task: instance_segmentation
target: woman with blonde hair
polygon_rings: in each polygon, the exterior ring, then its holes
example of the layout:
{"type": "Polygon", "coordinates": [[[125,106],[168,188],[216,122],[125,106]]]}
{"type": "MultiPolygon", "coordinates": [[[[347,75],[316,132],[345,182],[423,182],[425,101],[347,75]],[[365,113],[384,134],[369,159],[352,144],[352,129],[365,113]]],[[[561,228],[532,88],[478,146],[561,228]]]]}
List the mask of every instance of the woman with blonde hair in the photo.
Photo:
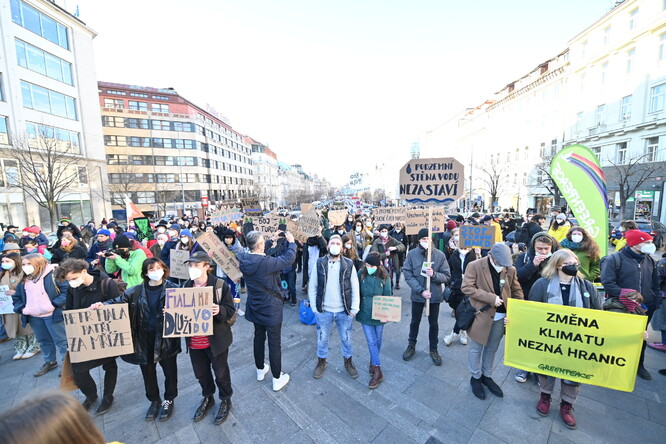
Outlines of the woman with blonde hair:
{"type": "MultiPolygon", "coordinates": [[[[579,273],[580,263],[575,253],[568,249],[560,249],[552,255],[541,273],[542,277],[535,282],[530,291],[529,300],[533,301],[581,308],[602,309],[602,302],[595,289],[593,284],[579,273]]],[[[561,379],[561,392],[560,413],[563,421],[568,428],[575,429],[576,423],[573,413],[573,406],[580,390],[580,383],[561,379]]],[[[548,415],[556,378],[551,376],[538,375],[541,394],[536,410],[542,416],[548,415]]]]}
{"type": "Polygon", "coordinates": [[[58,366],[56,359],[56,346],[63,360],[67,351],[67,343],[63,318],[62,309],[66,301],[66,296],[69,286],[68,282],[57,282],[54,275],[55,266],[48,264],[46,260],[41,254],[27,254],[22,259],[22,270],[25,276],[17,286],[13,299],[15,312],[21,315],[21,324],[24,328],[29,324],[33,330],[44,356],[44,364],[33,376],[38,377],[44,375],[58,366]]]}
{"type": "Polygon", "coordinates": [[[105,444],[104,438],[88,414],[72,395],[59,391],[49,391],[42,394],[31,396],[17,406],[0,415],[0,435],[4,444],[22,444],[26,443],[35,444],[105,444]]]}
{"type": "Polygon", "coordinates": [[[594,282],[600,275],[600,250],[598,245],[585,229],[579,226],[575,226],[570,229],[560,244],[562,248],[566,248],[572,250],[576,255],[580,264],[579,270],[585,279],[594,282]]]}

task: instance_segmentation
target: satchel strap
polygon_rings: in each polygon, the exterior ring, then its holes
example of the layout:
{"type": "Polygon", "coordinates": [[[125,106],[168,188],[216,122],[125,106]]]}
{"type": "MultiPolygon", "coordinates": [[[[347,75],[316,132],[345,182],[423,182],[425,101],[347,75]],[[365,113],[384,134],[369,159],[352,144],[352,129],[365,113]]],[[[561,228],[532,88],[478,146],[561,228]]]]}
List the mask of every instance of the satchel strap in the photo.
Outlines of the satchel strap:
{"type": "Polygon", "coordinates": [[[490,304],[487,304],[479,310],[478,313],[483,313],[489,309],[491,308],[490,304]]]}

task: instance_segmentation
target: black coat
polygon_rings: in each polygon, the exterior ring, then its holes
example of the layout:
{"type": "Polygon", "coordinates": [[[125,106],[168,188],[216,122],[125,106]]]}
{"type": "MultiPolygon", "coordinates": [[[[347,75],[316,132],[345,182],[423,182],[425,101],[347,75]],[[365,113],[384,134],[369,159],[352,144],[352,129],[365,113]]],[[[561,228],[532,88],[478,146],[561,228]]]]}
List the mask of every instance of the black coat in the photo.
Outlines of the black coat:
{"type": "Polygon", "coordinates": [[[77,240],[81,240],[82,236],[81,232],[78,227],[74,224],[70,222],[70,224],[66,226],[62,225],[59,225],[57,231],[57,239],[61,239],[62,235],[62,232],[66,229],[71,230],[72,232],[73,237],[77,239],[77,240]]]}
{"type": "Polygon", "coordinates": [[[61,248],[54,248],[53,253],[51,260],[51,264],[57,264],[62,262],[69,258],[81,259],[85,260],[87,258],[88,252],[80,243],[76,243],[73,248],[69,253],[61,248]]]}
{"type": "Polygon", "coordinates": [[[608,297],[619,297],[621,289],[625,288],[639,291],[643,297],[645,305],[649,308],[654,310],[660,306],[663,300],[659,297],[660,287],[658,270],[654,259],[648,255],[644,255],[640,264],[632,255],[630,251],[630,247],[626,247],[619,251],[610,255],[603,261],[601,269],[601,281],[608,297]]]}
{"type": "Polygon", "coordinates": [[[104,302],[108,300],[117,298],[119,295],[119,291],[115,281],[109,277],[105,272],[96,269],[88,272],[93,277],[93,281],[88,287],[82,286],[75,288],[70,286],[67,291],[65,310],[69,310],[89,308],[93,304],[99,302],[104,302]]]}
{"type": "Polygon", "coordinates": [[[449,283],[449,287],[451,291],[451,294],[448,302],[451,307],[455,309],[459,304],[461,302],[464,295],[461,290],[464,272],[469,264],[478,258],[474,249],[472,249],[464,256],[464,262],[461,260],[457,250],[453,251],[448,259],[451,276],[449,283]]]}

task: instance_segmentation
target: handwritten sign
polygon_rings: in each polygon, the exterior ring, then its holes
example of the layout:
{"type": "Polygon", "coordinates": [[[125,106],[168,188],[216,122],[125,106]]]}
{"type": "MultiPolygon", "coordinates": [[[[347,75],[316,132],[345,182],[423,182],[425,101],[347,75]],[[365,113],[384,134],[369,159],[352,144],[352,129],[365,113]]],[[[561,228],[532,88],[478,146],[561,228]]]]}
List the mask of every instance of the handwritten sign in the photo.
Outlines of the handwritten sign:
{"type": "Polygon", "coordinates": [[[128,304],[117,304],[105,306],[97,310],[85,309],[64,311],[63,316],[67,341],[67,345],[71,362],[75,363],[134,353],[129,317],[128,304]]]}
{"type": "Polygon", "coordinates": [[[239,262],[235,256],[222,242],[214,233],[203,233],[197,240],[198,243],[230,279],[236,282],[241,279],[242,274],[239,267],[239,262]]]}
{"type": "Polygon", "coordinates": [[[454,158],[431,158],[429,159],[412,159],[404,165],[400,172],[400,198],[410,203],[430,205],[439,204],[450,204],[462,197],[464,192],[464,166],[454,158]]]}
{"type": "Polygon", "coordinates": [[[230,200],[216,201],[216,207],[219,209],[227,209],[231,208],[238,207],[238,201],[232,199],[230,200]]]}
{"type": "Polygon", "coordinates": [[[349,214],[347,210],[329,210],[328,215],[328,219],[331,226],[338,226],[344,224],[348,215],[349,214]]]}
{"type": "Polygon", "coordinates": [[[226,208],[218,211],[214,213],[211,217],[211,223],[213,226],[220,225],[227,225],[232,222],[243,219],[244,215],[236,206],[232,208],[226,208]]]}
{"type": "MultiPolygon", "coordinates": [[[[421,209],[410,209],[406,211],[405,228],[406,235],[417,235],[420,229],[428,227],[428,218],[429,210],[423,208],[421,209]]],[[[445,225],[447,218],[442,208],[434,208],[432,211],[432,232],[435,233],[445,231],[445,225]]]]}
{"type": "Polygon", "coordinates": [[[254,215],[245,217],[245,221],[253,224],[254,230],[259,231],[267,239],[273,236],[278,230],[278,225],[284,223],[286,224],[287,218],[279,216],[273,213],[271,213],[264,215],[254,215]]]}
{"type": "Polygon", "coordinates": [[[307,213],[303,214],[299,221],[301,232],[309,237],[319,235],[320,231],[320,221],[318,215],[314,209],[310,209],[307,213]]]}
{"type": "Polygon", "coordinates": [[[164,328],[163,337],[176,337],[209,336],[213,334],[213,287],[172,288],[166,289],[164,319],[164,328]]]}
{"type": "Polygon", "coordinates": [[[137,239],[140,243],[144,240],[154,240],[154,233],[151,227],[149,219],[145,217],[138,218],[133,219],[137,233],[137,239]]]}
{"type": "Polygon", "coordinates": [[[495,242],[495,226],[481,225],[462,225],[459,229],[459,247],[465,249],[477,247],[483,249],[490,249],[495,242]]]}
{"type": "Polygon", "coordinates": [[[372,319],[389,322],[400,322],[401,318],[401,304],[402,300],[400,297],[388,296],[383,296],[377,295],[372,298],[373,303],[372,310],[372,319]]]}
{"type": "Polygon", "coordinates": [[[179,279],[189,279],[188,267],[185,263],[190,257],[190,252],[186,250],[171,249],[170,254],[170,276],[179,279]]]}
{"type": "Polygon", "coordinates": [[[252,214],[263,213],[260,202],[257,198],[242,198],[241,203],[244,213],[248,214],[252,214]]]}
{"type": "Polygon", "coordinates": [[[0,285],[0,314],[9,314],[14,313],[14,309],[12,297],[5,292],[9,291],[9,285],[0,285]]]}
{"type": "Polygon", "coordinates": [[[299,221],[291,220],[291,219],[287,221],[287,230],[293,234],[294,239],[302,243],[307,242],[308,236],[303,233],[298,222],[299,221]]]}
{"type": "Polygon", "coordinates": [[[395,223],[400,222],[404,223],[406,216],[407,207],[384,207],[374,209],[372,213],[373,214],[374,224],[377,226],[384,224],[394,225],[395,223]]]}

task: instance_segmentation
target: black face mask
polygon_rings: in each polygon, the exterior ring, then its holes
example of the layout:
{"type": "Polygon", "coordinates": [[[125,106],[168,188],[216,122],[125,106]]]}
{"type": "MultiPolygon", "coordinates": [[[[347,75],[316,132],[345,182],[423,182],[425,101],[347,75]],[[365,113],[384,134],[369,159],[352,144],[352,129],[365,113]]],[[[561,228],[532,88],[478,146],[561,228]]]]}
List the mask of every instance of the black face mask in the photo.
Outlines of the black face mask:
{"type": "Polygon", "coordinates": [[[562,267],[562,271],[567,275],[572,276],[576,276],[578,272],[579,266],[577,265],[566,265],[562,267]]]}

